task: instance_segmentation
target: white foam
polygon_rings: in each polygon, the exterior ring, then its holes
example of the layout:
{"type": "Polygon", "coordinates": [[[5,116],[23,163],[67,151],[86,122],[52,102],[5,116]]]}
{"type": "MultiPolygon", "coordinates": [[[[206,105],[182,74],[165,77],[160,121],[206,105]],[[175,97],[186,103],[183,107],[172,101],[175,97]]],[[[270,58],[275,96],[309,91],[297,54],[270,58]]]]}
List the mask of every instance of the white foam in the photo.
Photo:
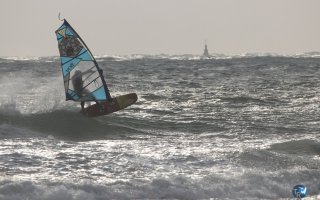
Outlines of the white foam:
{"type": "MultiPolygon", "coordinates": [[[[181,176],[176,176],[168,178],[157,178],[146,181],[139,180],[123,181],[118,181],[110,184],[106,183],[99,183],[86,180],[79,180],[59,182],[41,181],[34,182],[30,181],[4,180],[0,181],[0,199],[6,200],[21,199],[44,200],[67,200],[116,199],[208,199],[212,198],[219,199],[289,199],[293,198],[291,193],[292,187],[296,184],[294,176],[284,179],[279,179],[279,177],[291,175],[286,172],[275,174],[266,173],[262,174],[254,171],[248,171],[239,176],[223,177],[218,174],[209,176],[201,179],[192,179],[181,176]]],[[[317,185],[311,185],[307,188],[313,193],[307,199],[313,199],[317,196],[317,185]]],[[[304,175],[298,177],[305,180],[310,176],[304,175]]],[[[306,184],[312,184],[312,181],[306,181],[306,184]]]]}
{"type": "Polygon", "coordinates": [[[9,111],[13,113],[17,112],[25,114],[44,112],[51,111],[63,107],[67,105],[65,101],[63,84],[60,77],[34,77],[31,72],[17,72],[13,73],[10,73],[5,76],[1,77],[0,86],[0,111],[5,112],[9,111]]]}
{"type": "Polygon", "coordinates": [[[13,56],[11,57],[3,57],[1,58],[7,60],[22,61],[27,61],[31,60],[32,61],[38,60],[41,58],[39,57],[27,57],[17,56],[13,56]]]}

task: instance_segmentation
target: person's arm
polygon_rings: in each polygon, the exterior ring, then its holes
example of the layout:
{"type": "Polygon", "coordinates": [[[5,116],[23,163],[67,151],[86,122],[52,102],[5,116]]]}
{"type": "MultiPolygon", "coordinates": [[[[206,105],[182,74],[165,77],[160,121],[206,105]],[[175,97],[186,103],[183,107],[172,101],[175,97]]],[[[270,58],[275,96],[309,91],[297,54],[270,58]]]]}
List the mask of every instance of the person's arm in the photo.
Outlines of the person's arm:
{"type": "Polygon", "coordinates": [[[94,73],[95,71],[94,72],[93,68],[91,68],[87,70],[83,72],[82,71],[82,75],[84,75],[90,73],[94,73]]]}

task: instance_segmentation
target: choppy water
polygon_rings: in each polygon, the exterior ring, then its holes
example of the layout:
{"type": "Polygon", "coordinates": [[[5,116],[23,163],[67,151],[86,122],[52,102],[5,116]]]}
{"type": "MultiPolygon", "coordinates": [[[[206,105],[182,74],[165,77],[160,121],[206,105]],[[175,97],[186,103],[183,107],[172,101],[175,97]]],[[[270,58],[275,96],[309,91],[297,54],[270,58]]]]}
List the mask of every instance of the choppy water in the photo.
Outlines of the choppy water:
{"type": "Polygon", "coordinates": [[[249,55],[208,59],[200,59],[194,56],[160,56],[99,57],[98,62],[105,72],[106,81],[113,96],[134,92],[138,93],[138,100],[136,104],[122,111],[107,116],[96,118],[87,118],[79,114],[80,107],[77,103],[65,101],[59,62],[58,58],[36,58],[30,59],[8,58],[0,59],[0,199],[33,199],[40,200],[63,199],[201,199],[269,199],[292,198],[291,189],[298,184],[306,185],[311,195],[316,196],[320,190],[320,107],[320,58],[309,56],[263,56],[249,55]]]}

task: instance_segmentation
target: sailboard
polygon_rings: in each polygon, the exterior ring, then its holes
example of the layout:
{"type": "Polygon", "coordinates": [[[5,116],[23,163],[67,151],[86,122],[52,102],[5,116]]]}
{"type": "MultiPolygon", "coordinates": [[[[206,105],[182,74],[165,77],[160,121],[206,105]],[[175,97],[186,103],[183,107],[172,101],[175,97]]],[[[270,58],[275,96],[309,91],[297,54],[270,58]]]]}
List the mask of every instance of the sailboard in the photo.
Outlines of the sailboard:
{"type": "Polygon", "coordinates": [[[65,91],[66,96],[66,100],[70,100],[78,102],[96,102],[96,104],[87,107],[80,113],[92,117],[109,114],[125,108],[133,104],[137,101],[137,95],[133,93],[113,98],[111,96],[104,77],[102,69],[99,66],[93,55],[83,40],[67,21],[65,18],[62,24],[55,32],[57,38],[62,72],[65,91]]]}

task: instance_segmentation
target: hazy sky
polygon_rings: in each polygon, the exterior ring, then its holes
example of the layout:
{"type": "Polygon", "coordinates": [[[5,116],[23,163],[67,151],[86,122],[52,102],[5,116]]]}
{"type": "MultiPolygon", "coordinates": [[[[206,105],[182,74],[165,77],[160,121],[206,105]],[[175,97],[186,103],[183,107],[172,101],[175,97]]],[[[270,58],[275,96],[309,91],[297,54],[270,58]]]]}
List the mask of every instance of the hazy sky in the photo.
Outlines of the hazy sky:
{"type": "Polygon", "coordinates": [[[66,18],[83,39],[94,55],[133,54],[202,54],[204,46],[204,41],[207,40],[210,53],[238,54],[247,52],[252,53],[297,53],[313,51],[320,51],[320,0],[85,0],[0,0],[0,18],[1,26],[0,49],[0,56],[47,56],[58,55],[57,41],[54,32],[63,23],[57,19],[60,11],[62,17],[66,18]]]}

